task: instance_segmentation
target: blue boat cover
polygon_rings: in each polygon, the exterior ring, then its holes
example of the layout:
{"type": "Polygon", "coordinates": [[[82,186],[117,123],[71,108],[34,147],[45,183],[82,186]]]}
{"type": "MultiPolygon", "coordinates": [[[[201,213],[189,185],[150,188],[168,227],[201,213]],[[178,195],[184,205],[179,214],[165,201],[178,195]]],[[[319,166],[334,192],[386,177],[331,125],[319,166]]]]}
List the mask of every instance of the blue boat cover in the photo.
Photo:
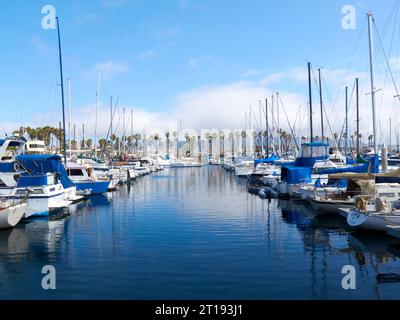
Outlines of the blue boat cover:
{"type": "Polygon", "coordinates": [[[346,167],[342,168],[328,169],[319,171],[319,174],[323,175],[326,174],[350,173],[379,173],[379,162],[378,157],[372,157],[369,163],[367,163],[357,166],[346,167]]]}
{"type": "Polygon", "coordinates": [[[297,184],[301,183],[304,184],[308,184],[312,182],[312,168],[310,167],[282,167],[281,176],[281,180],[288,183],[289,184],[297,184]]]}
{"type": "Polygon", "coordinates": [[[24,155],[26,154],[17,156],[17,160],[29,174],[37,175],[49,173],[54,173],[58,174],[58,176],[64,188],[69,188],[75,186],[69,177],[62,162],[62,158],[57,155],[24,155]]]}
{"type": "Polygon", "coordinates": [[[262,159],[259,159],[255,160],[255,165],[262,164],[274,164],[275,162],[280,160],[279,156],[273,155],[270,157],[262,159]]]}

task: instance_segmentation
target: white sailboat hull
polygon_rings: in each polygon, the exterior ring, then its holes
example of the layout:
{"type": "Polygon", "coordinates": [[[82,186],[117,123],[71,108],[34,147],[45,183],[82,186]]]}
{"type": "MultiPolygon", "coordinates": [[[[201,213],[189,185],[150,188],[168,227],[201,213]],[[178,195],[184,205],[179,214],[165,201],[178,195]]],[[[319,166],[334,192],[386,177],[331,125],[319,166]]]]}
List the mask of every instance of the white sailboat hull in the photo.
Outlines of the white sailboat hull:
{"type": "Polygon", "coordinates": [[[367,230],[382,232],[388,232],[388,226],[400,226],[400,215],[396,215],[387,213],[365,213],[359,212],[355,210],[351,210],[347,217],[347,221],[349,226],[367,230]]]}

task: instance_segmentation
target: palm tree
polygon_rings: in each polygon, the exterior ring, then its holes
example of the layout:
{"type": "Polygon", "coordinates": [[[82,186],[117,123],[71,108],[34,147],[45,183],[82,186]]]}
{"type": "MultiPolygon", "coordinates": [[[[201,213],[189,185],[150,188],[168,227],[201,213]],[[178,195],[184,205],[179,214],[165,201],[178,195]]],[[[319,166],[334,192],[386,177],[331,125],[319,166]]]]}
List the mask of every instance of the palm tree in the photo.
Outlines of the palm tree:
{"type": "Polygon", "coordinates": [[[136,154],[140,153],[139,152],[139,143],[142,138],[140,134],[138,133],[136,133],[133,137],[133,138],[135,142],[134,145],[135,143],[136,154]]]}
{"type": "Polygon", "coordinates": [[[86,147],[89,149],[91,149],[92,145],[93,142],[91,138],[90,138],[86,140],[86,147]]]}
{"type": "Polygon", "coordinates": [[[13,133],[12,133],[14,136],[23,137],[25,131],[23,127],[21,127],[17,130],[13,131],[13,133]]]}
{"type": "Polygon", "coordinates": [[[167,158],[169,158],[170,154],[169,155],[170,151],[169,153],[170,141],[170,133],[168,132],[165,133],[166,139],[166,144],[167,158]]]}
{"type": "Polygon", "coordinates": [[[243,156],[246,156],[247,152],[247,135],[246,131],[243,130],[241,135],[242,137],[242,142],[243,156]]]}
{"type": "Polygon", "coordinates": [[[220,131],[219,136],[220,136],[221,144],[220,156],[223,157],[225,156],[225,133],[222,131],[220,131]]]}
{"type": "Polygon", "coordinates": [[[161,138],[159,134],[155,134],[154,136],[154,140],[156,145],[156,156],[158,153],[158,143],[161,139],[161,138]]]}

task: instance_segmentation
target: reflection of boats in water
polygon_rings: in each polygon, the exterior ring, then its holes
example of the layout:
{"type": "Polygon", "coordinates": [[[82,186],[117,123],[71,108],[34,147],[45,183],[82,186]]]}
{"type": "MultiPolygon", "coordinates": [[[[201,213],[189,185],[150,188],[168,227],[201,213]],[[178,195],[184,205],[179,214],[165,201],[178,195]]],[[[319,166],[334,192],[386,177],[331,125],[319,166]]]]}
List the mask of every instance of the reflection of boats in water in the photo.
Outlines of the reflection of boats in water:
{"type": "Polygon", "coordinates": [[[349,243],[355,250],[355,256],[360,266],[372,265],[377,274],[376,277],[377,284],[392,283],[400,283],[400,273],[394,273],[390,264],[398,262],[400,255],[400,240],[387,236],[383,236],[377,237],[370,233],[357,233],[355,234],[349,234],[349,243]],[[388,266],[384,271],[383,269],[387,264],[388,266]]]}
{"type": "Polygon", "coordinates": [[[101,195],[97,195],[99,196],[92,196],[86,204],[89,206],[110,206],[110,200],[107,196],[101,195]]]}
{"type": "Polygon", "coordinates": [[[29,240],[24,229],[25,228],[14,228],[16,229],[11,229],[0,232],[0,255],[17,255],[22,254],[28,252],[29,246],[29,240]]]}
{"type": "Polygon", "coordinates": [[[389,260],[400,258],[400,252],[396,252],[396,248],[399,248],[400,244],[400,240],[387,236],[381,236],[377,237],[372,233],[364,233],[356,232],[358,233],[348,234],[348,240],[352,247],[356,249],[365,253],[368,253],[378,259],[379,263],[389,262],[389,260]]]}
{"type": "Polygon", "coordinates": [[[283,220],[289,224],[294,224],[302,228],[312,227],[315,216],[312,210],[308,207],[306,203],[292,199],[288,200],[279,200],[279,204],[282,211],[282,216],[283,220]]]}
{"type": "MultiPolygon", "coordinates": [[[[64,233],[65,227],[66,217],[64,213],[48,218],[39,218],[32,220],[28,220],[24,223],[20,224],[16,229],[0,231],[0,254],[22,254],[32,252],[28,249],[37,248],[43,249],[47,252],[51,252],[55,250],[57,244],[61,239],[64,233]]],[[[43,252],[43,250],[39,250],[38,252],[43,252]]]]}

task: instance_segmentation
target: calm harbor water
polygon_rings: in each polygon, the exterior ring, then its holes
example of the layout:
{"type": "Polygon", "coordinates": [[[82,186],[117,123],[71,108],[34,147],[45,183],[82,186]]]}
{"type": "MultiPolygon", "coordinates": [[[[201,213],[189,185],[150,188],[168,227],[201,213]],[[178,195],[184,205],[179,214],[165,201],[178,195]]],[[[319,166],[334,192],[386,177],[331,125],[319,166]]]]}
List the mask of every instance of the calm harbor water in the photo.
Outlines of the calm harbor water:
{"type": "Polygon", "coordinates": [[[142,178],[106,197],[96,197],[49,219],[30,220],[13,230],[0,231],[0,299],[400,299],[400,281],[396,275],[400,273],[400,240],[370,234],[350,233],[345,231],[343,221],[334,217],[318,217],[301,203],[290,201],[266,201],[246,193],[246,184],[217,166],[187,169],[173,169],[142,178]],[[57,271],[57,290],[45,292],[41,287],[43,265],[54,265],[57,271]],[[342,275],[341,270],[344,265],[354,265],[357,271],[357,290],[346,291],[341,288],[342,275]]]}

